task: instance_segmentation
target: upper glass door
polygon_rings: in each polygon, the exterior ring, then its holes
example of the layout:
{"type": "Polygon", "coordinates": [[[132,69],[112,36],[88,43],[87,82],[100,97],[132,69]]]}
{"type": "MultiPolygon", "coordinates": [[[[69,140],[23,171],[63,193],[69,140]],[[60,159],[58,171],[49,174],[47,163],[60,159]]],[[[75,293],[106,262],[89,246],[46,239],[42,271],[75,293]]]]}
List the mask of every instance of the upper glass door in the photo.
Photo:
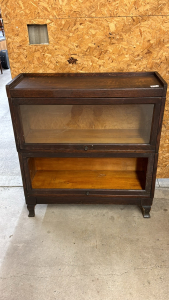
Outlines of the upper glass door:
{"type": "Polygon", "coordinates": [[[94,144],[149,144],[150,140],[153,116],[154,104],[127,104],[123,105],[20,105],[20,111],[25,143],[41,144],[66,144],[64,143],[81,144],[87,143],[94,144]]]}

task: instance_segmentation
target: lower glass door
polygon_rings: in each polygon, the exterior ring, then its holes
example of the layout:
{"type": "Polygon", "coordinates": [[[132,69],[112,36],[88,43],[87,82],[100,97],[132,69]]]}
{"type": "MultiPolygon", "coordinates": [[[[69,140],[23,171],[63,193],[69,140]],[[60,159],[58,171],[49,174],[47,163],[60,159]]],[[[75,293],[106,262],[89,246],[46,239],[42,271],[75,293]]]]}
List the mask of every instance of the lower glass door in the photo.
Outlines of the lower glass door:
{"type": "Polygon", "coordinates": [[[139,157],[125,158],[50,158],[41,158],[35,157],[28,159],[28,164],[30,175],[32,189],[94,189],[101,190],[99,189],[110,190],[145,190],[146,182],[146,177],[148,161],[148,158],[139,157]]]}

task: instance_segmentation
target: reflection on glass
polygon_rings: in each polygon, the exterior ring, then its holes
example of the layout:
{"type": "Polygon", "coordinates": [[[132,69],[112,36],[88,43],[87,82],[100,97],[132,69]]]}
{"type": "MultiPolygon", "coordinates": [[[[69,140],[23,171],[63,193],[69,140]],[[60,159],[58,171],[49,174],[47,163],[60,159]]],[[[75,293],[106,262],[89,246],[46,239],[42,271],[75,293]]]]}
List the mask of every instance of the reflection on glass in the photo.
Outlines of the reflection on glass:
{"type": "Polygon", "coordinates": [[[150,137],[154,104],[138,104],[128,105],[22,105],[20,106],[24,135],[26,143],[102,143],[113,143],[117,144],[121,143],[125,144],[134,143],[142,143],[146,144],[150,142],[150,137]]]}

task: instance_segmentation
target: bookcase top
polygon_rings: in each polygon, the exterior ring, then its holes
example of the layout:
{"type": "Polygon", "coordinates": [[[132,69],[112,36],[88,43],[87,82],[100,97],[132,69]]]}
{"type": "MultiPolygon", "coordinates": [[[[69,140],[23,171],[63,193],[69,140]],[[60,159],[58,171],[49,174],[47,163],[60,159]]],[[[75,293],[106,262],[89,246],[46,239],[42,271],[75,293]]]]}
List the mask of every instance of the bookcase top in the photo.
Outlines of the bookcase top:
{"type": "Polygon", "coordinates": [[[60,98],[65,97],[84,98],[117,97],[123,98],[134,97],[158,97],[165,96],[167,87],[167,83],[163,79],[157,72],[123,72],[121,73],[57,73],[51,74],[49,73],[45,74],[41,73],[23,73],[14,78],[6,87],[8,97],[15,98],[25,97],[30,98],[34,97],[45,98],[60,98]]]}

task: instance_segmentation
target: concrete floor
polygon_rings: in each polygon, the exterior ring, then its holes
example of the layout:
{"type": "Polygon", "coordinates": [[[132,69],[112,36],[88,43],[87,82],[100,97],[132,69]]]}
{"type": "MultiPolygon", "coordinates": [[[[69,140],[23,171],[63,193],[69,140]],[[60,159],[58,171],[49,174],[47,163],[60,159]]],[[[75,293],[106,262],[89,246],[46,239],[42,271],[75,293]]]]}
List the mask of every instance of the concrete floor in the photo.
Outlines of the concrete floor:
{"type": "Polygon", "coordinates": [[[10,70],[4,70],[4,74],[0,76],[0,267],[0,300],[15,300],[22,299],[27,300],[80,299],[115,300],[122,299],[129,300],[156,299],[161,300],[168,299],[169,291],[169,265],[168,261],[169,251],[169,197],[168,180],[158,180],[150,219],[143,219],[140,210],[134,206],[110,206],[98,205],[94,206],[72,205],[40,205],[36,207],[36,218],[28,218],[24,198],[18,160],[14,140],[8,105],[4,86],[10,79],[10,70]]]}

